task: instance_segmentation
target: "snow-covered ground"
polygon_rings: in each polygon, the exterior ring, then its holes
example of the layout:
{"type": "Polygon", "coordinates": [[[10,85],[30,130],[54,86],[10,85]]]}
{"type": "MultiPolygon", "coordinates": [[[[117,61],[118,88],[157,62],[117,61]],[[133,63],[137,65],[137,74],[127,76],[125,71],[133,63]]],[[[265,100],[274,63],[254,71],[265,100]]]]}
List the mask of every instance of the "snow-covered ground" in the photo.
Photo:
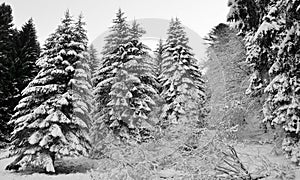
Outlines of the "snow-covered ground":
{"type": "Polygon", "coordinates": [[[51,175],[43,173],[37,173],[29,170],[27,171],[19,172],[9,171],[5,170],[5,168],[8,164],[14,160],[14,158],[5,158],[9,152],[5,151],[0,151],[0,180],[91,180],[89,171],[92,169],[96,168],[98,165],[96,160],[93,160],[85,158],[69,159],[69,158],[62,161],[58,161],[55,165],[56,166],[57,174],[53,175],[51,175]]]}
{"type": "MultiPolygon", "coordinates": [[[[261,179],[264,180],[279,180],[283,178],[288,178],[288,180],[300,180],[300,168],[290,164],[290,161],[288,160],[282,155],[279,156],[274,154],[272,150],[274,146],[270,144],[256,144],[252,143],[248,144],[240,143],[234,146],[240,157],[243,163],[250,172],[257,170],[258,167],[263,171],[267,171],[272,175],[269,177],[261,179]],[[288,175],[283,173],[289,172],[291,170],[290,172],[295,172],[288,175]]],[[[43,173],[38,173],[30,170],[21,172],[7,171],[5,169],[6,165],[13,161],[13,158],[5,158],[9,152],[0,150],[0,180],[91,180],[90,173],[90,169],[95,169],[101,165],[99,160],[95,160],[86,158],[67,158],[62,161],[57,161],[55,165],[57,173],[56,175],[50,175],[43,173]]]]}

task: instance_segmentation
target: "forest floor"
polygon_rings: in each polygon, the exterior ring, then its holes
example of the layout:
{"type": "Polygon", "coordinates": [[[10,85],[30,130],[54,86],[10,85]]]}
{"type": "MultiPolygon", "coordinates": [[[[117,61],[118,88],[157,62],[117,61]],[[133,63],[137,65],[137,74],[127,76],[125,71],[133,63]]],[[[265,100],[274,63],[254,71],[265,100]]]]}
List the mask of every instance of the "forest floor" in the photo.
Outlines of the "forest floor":
{"type": "MultiPolygon", "coordinates": [[[[300,179],[300,168],[291,164],[283,155],[277,155],[274,149],[274,145],[265,143],[265,144],[256,143],[252,142],[244,142],[242,143],[236,143],[234,147],[238,154],[242,162],[249,171],[250,173],[255,172],[257,173],[259,169],[260,171],[272,175],[262,180],[274,180],[279,179],[286,180],[284,179],[291,180],[293,179],[298,180],[300,179]]],[[[95,170],[97,167],[101,166],[101,161],[93,159],[83,158],[66,158],[60,161],[56,161],[56,168],[57,174],[53,175],[49,175],[44,173],[30,170],[16,172],[12,171],[6,171],[5,168],[9,163],[13,161],[13,158],[6,158],[8,153],[7,150],[2,150],[0,153],[0,179],[3,180],[91,180],[91,170],[95,170]]],[[[168,177],[163,179],[169,179],[168,177]]]]}
{"type": "Polygon", "coordinates": [[[55,165],[56,167],[57,174],[53,175],[45,174],[45,173],[34,170],[18,171],[9,171],[5,170],[5,168],[8,164],[14,160],[14,158],[6,158],[8,154],[7,150],[3,150],[1,151],[0,152],[0,180],[87,180],[91,179],[89,171],[98,167],[98,161],[96,160],[85,158],[78,158],[74,159],[70,158],[66,158],[60,161],[57,161],[55,165]]]}

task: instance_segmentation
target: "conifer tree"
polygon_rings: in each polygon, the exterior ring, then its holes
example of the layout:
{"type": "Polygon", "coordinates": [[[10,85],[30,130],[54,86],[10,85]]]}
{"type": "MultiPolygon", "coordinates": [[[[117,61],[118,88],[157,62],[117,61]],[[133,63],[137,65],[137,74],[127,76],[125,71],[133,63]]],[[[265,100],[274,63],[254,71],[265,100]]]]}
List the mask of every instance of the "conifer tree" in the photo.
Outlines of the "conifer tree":
{"type": "Polygon", "coordinates": [[[174,21],[172,18],[168,32],[168,37],[166,41],[164,57],[163,61],[162,66],[163,71],[160,78],[161,80],[163,89],[161,95],[165,99],[166,103],[163,108],[163,112],[162,116],[164,120],[162,123],[163,127],[172,124],[181,123],[181,122],[191,118],[195,120],[198,118],[200,111],[202,113],[199,107],[203,106],[204,101],[205,97],[202,77],[201,73],[199,69],[195,64],[195,60],[190,50],[191,49],[188,45],[188,39],[180,22],[177,17],[174,21]]]}
{"type": "Polygon", "coordinates": [[[126,21],[126,17],[124,17],[124,13],[119,9],[113,22],[114,23],[112,27],[110,27],[110,33],[105,39],[106,43],[101,53],[103,56],[101,60],[101,64],[97,67],[95,72],[93,75],[93,83],[95,87],[94,94],[95,96],[95,100],[97,104],[95,111],[100,112],[103,108],[108,103],[109,99],[109,94],[111,86],[110,82],[116,73],[111,71],[115,68],[116,63],[114,58],[113,58],[118,51],[119,46],[128,42],[130,38],[129,30],[129,26],[126,21]]]}
{"type": "Polygon", "coordinates": [[[94,86],[95,105],[94,114],[95,115],[94,120],[93,131],[92,129],[93,135],[92,135],[94,143],[99,141],[98,135],[103,131],[97,128],[102,127],[102,120],[98,119],[103,115],[108,113],[105,108],[110,100],[109,92],[110,94],[113,79],[115,78],[117,65],[118,63],[115,57],[117,52],[120,45],[127,43],[130,39],[129,26],[126,21],[126,17],[124,17],[124,13],[120,8],[116,14],[116,18],[113,20],[113,24],[110,28],[110,33],[105,39],[106,43],[101,53],[103,56],[99,65],[94,72],[92,81],[94,86]]]}
{"type": "Polygon", "coordinates": [[[61,23],[56,30],[46,41],[41,58],[37,61],[37,65],[41,68],[37,75],[22,92],[23,97],[15,109],[16,113],[14,114],[10,123],[14,126],[14,130],[12,134],[12,140],[11,155],[17,155],[16,160],[6,167],[9,169],[17,169],[21,166],[25,166],[30,164],[44,167],[47,172],[55,172],[54,165],[55,157],[59,158],[63,156],[78,156],[83,155],[87,156],[90,148],[90,144],[87,131],[90,122],[89,111],[90,106],[88,101],[91,87],[88,82],[88,76],[86,70],[88,66],[85,59],[85,54],[87,50],[87,40],[84,31],[80,25],[80,20],[74,24],[73,20],[68,11],[67,11],[61,23]]]}
{"type": "Polygon", "coordinates": [[[160,38],[158,45],[157,43],[157,47],[154,52],[155,54],[155,59],[154,57],[155,63],[155,68],[154,72],[156,77],[156,80],[159,85],[158,90],[159,93],[161,93],[161,89],[162,85],[160,84],[160,80],[159,78],[162,73],[162,64],[163,60],[164,48],[163,40],[161,39],[160,38]]]}
{"type": "Polygon", "coordinates": [[[135,19],[134,19],[132,23],[132,25],[130,29],[129,30],[130,36],[130,40],[139,40],[146,32],[135,19]]]}
{"type": "Polygon", "coordinates": [[[89,55],[89,62],[91,73],[94,74],[97,68],[97,67],[99,64],[100,63],[98,57],[98,53],[94,46],[93,45],[92,43],[89,47],[88,51],[89,55]]]}
{"type": "MultiPolygon", "coordinates": [[[[274,124],[280,125],[286,133],[286,136],[283,141],[283,150],[286,152],[293,162],[299,164],[300,160],[300,104],[300,62],[299,64],[300,56],[299,48],[300,46],[300,14],[299,9],[300,5],[300,1],[278,1],[276,5],[271,6],[272,8],[268,14],[269,15],[279,14],[272,19],[275,27],[278,33],[274,39],[280,39],[280,42],[276,43],[278,49],[276,58],[271,62],[272,64],[268,71],[270,76],[272,79],[264,91],[269,94],[265,104],[264,112],[265,116],[264,121],[268,121],[274,124]]],[[[262,25],[269,23],[267,20],[264,20],[259,30],[263,28],[262,25]]],[[[265,39],[269,37],[264,37],[265,39]]]]}
{"type": "Polygon", "coordinates": [[[275,24],[270,30],[264,29],[270,27],[274,18],[272,12],[268,15],[268,1],[256,1],[234,0],[229,1],[230,11],[228,15],[227,20],[231,22],[234,22],[239,30],[239,35],[243,35],[245,40],[246,49],[248,49],[247,54],[247,62],[253,70],[250,79],[250,84],[246,92],[248,94],[255,95],[255,96],[263,94],[263,90],[267,85],[270,81],[268,70],[272,63],[272,59],[275,59],[276,53],[273,45],[277,43],[278,41],[276,34],[280,33],[275,24]],[[266,20],[271,22],[266,24],[263,21],[264,17],[272,19],[266,20]],[[261,36],[265,31],[266,35],[261,36]],[[263,26],[259,27],[261,23],[263,26]]]}
{"type": "Polygon", "coordinates": [[[14,31],[12,28],[13,24],[12,23],[13,18],[12,15],[12,11],[10,6],[3,3],[0,6],[0,78],[0,116],[0,141],[6,141],[7,135],[10,131],[10,128],[6,125],[11,116],[10,99],[12,97],[11,88],[12,84],[9,72],[9,67],[11,66],[11,62],[12,58],[11,57],[13,46],[13,37],[14,31]]]}
{"type": "Polygon", "coordinates": [[[21,97],[21,92],[28,84],[38,73],[38,68],[35,63],[40,55],[40,46],[37,40],[36,31],[32,19],[30,19],[22,28],[20,31],[16,31],[14,38],[14,47],[12,55],[13,62],[11,67],[10,72],[14,86],[15,91],[14,92],[13,97],[11,101],[11,111],[17,105],[21,97]]]}
{"type": "Polygon", "coordinates": [[[145,53],[143,50],[143,45],[134,39],[133,41],[126,44],[119,48],[117,59],[118,57],[120,64],[118,68],[115,80],[114,80],[110,94],[111,98],[110,102],[108,103],[109,115],[109,121],[107,122],[108,126],[112,129],[119,135],[123,138],[130,138],[126,136],[135,131],[135,136],[140,142],[141,136],[141,132],[139,132],[145,125],[149,127],[150,126],[145,124],[150,124],[148,115],[151,111],[151,106],[155,105],[155,103],[152,99],[152,95],[157,93],[154,89],[149,85],[142,81],[143,75],[147,70],[147,67],[143,66],[142,59],[145,53]]]}
{"type": "Polygon", "coordinates": [[[34,62],[39,58],[40,50],[39,43],[37,42],[36,33],[32,19],[31,19],[24,25],[20,31],[12,28],[12,22],[11,9],[9,5],[2,4],[0,8],[2,12],[1,21],[1,45],[0,50],[2,54],[0,64],[1,73],[0,102],[0,118],[1,120],[0,137],[8,136],[12,129],[12,127],[8,126],[7,123],[12,116],[14,107],[16,106],[21,97],[21,92],[34,77],[37,73],[37,68],[34,62]]]}
{"type": "Polygon", "coordinates": [[[105,39],[106,44],[105,44],[101,53],[104,57],[107,54],[109,54],[118,48],[121,44],[125,44],[130,41],[130,28],[126,21],[126,17],[124,17],[124,13],[120,8],[116,14],[116,18],[114,19],[113,20],[113,24],[110,28],[110,33],[105,39]]]}
{"type": "Polygon", "coordinates": [[[300,1],[291,1],[278,0],[274,1],[252,1],[259,9],[258,14],[255,14],[255,17],[250,15],[246,17],[239,15],[235,15],[243,9],[249,9],[241,3],[238,7],[233,3],[229,4],[231,9],[229,16],[231,21],[244,23],[251,19],[258,19],[256,27],[251,29],[239,29],[246,32],[245,40],[247,44],[247,61],[253,70],[253,75],[250,80],[251,84],[248,93],[261,88],[267,96],[263,109],[265,118],[264,121],[269,122],[273,125],[278,125],[285,133],[285,137],[283,137],[283,148],[287,153],[293,162],[299,163],[300,159],[299,153],[300,149],[299,142],[300,138],[299,133],[300,125],[299,121],[300,117],[299,110],[300,105],[299,100],[299,42],[300,32],[299,28],[300,16],[299,11],[300,1]]]}
{"type": "Polygon", "coordinates": [[[119,47],[117,51],[113,53],[115,55],[110,57],[109,61],[105,61],[103,65],[111,64],[110,65],[98,71],[99,75],[108,74],[108,76],[101,76],[103,77],[96,86],[95,91],[97,107],[97,112],[96,112],[94,128],[93,132],[95,132],[94,136],[106,129],[112,130],[116,136],[121,138],[130,139],[134,138],[138,141],[141,141],[141,132],[143,124],[151,124],[148,116],[151,110],[151,108],[155,103],[152,99],[152,97],[156,92],[151,85],[147,84],[145,80],[149,70],[147,66],[143,62],[146,53],[144,50],[144,45],[136,40],[133,41],[119,47]],[[103,96],[104,93],[108,93],[108,96],[103,96]],[[109,88],[105,89],[103,88],[110,86],[109,88]]]}

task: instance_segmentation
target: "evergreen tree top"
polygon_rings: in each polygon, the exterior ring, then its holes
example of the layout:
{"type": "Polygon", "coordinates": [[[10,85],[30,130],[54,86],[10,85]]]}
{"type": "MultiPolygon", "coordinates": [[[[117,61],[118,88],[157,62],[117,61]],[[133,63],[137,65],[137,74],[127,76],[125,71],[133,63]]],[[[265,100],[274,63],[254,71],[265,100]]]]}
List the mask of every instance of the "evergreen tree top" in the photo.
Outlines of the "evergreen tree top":
{"type": "Polygon", "coordinates": [[[6,3],[2,3],[0,6],[0,31],[3,28],[11,28],[13,26],[12,21],[13,21],[12,10],[10,6],[5,4],[6,3]],[[7,26],[9,27],[4,27],[7,26]]]}
{"type": "Polygon", "coordinates": [[[77,21],[75,23],[75,30],[77,37],[78,35],[77,40],[79,40],[83,42],[86,47],[88,43],[87,30],[85,29],[86,23],[87,22],[83,21],[83,17],[84,18],[82,14],[81,13],[78,17],[77,21]]]}
{"type": "Polygon", "coordinates": [[[171,20],[167,34],[168,34],[168,37],[166,41],[169,46],[176,46],[180,45],[186,48],[191,49],[188,45],[189,40],[187,36],[186,35],[186,31],[185,33],[184,28],[179,19],[176,17],[174,21],[173,17],[171,20]]]}
{"type": "Polygon", "coordinates": [[[126,21],[126,16],[125,18],[124,13],[120,8],[116,14],[116,18],[114,19],[113,20],[113,24],[110,28],[110,34],[104,38],[106,43],[102,50],[101,54],[106,55],[112,52],[117,49],[119,45],[127,43],[130,39],[130,28],[126,21]]]}
{"type": "Polygon", "coordinates": [[[71,17],[70,13],[68,9],[65,13],[65,15],[63,19],[62,18],[62,22],[61,25],[64,26],[68,27],[72,25],[73,21],[72,16],[71,17]]]}
{"type": "Polygon", "coordinates": [[[216,26],[209,32],[207,37],[205,37],[205,40],[209,42],[207,43],[212,46],[218,43],[219,43],[220,40],[224,41],[224,39],[228,40],[229,36],[230,31],[231,33],[229,25],[222,23],[221,23],[216,26]]]}
{"type": "Polygon", "coordinates": [[[37,38],[36,33],[35,24],[34,26],[33,19],[31,18],[22,26],[22,30],[23,34],[22,32],[20,39],[23,43],[25,40],[23,40],[29,37],[31,37],[31,40],[35,43],[37,38]],[[21,37],[25,35],[25,36],[29,36],[27,37],[21,37]]]}
{"type": "Polygon", "coordinates": [[[126,22],[126,18],[128,18],[124,16],[124,12],[122,12],[121,8],[119,8],[117,14],[116,12],[116,17],[117,18],[113,19],[113,23],[116,23],[117,24],[126,22]]]}
{"type": "Polygon", "coordinates": [[[54,33],[53,33],[47,38],[43,48],[44,50],[42,54],[42,56],[45,55],[49,55],[49,56],[53,55],[52,51],[56,52],[56,48],[62,48],[58,46],[60,46],[63,44],[69,43],[74,40],[74,37],[73,36],[77,33],[73,33],[77,30],[75,30],[73,17],[71,16],[69,11],[68,9],[65,13],[64,17],[61,21],[61,24],[59,25],[58,26],[54,33]]]}
{"type": "Polygon", "coordinates": [[[143,36],[146,32],[135,19],[134,19],[132,23],[132,25],[130,31],[131,39],[138,40],[143,36]]]}
{"type": "Polygon", "coordinates": [[[0,49],[5,48],[3,49],[7,49],[6,45],[5,44],[10,41],[6,39],[12,38],[10,36],[12,35],[13,31],[12,26],[13,28],[13,25],[12,20],[13,22],[12,10],[10,6],[5,4],[6,3],[2,3],[0,6],[0,43],[0,49]]]}

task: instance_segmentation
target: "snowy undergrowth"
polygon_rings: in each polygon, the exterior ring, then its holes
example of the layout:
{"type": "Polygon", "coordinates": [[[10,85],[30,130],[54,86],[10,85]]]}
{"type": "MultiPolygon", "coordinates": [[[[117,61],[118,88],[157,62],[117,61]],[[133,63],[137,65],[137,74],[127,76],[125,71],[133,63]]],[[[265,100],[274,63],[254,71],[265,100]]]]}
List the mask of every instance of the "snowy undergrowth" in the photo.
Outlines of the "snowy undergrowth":
{"type": "Polygon", "coordinates": [[[197,179],[201,178],[210,179],[214,174],[214,163],[217,157],[214,155],[218,151],[217,147],[221,147],[218,141],[214,139],[214,131],[207,131],[206,129],[202,129],[197,132],[191,133],[188,131],[181,131],[180,137],[178,133],[174,133],[177,129],[173,129],[163,134],[162,138],[146,143],[134,145],[127,145],[116,147],[111,147],[111,149],[99,163],[101,165],[97,170],[92,172],[91,176],[93,180],[112,179],[118,180],[119,179],[173,179],[171,178],[180,179],[197,179]],[[189,136],[182,136],[185,133],[189,134],[189,136]]]}
{"type": "MultiPolygon", "coordinates": [[[[15,179],[28,180],[46,180],[50,179],[59,180],[66,180],[70,179],[75,180],[106,180],[110,179],[115,180],[123,179],[127,180],[132,179],[136,180],[143,179],[203,179],[207,180],[214,179],[226,180],[231,179],[224,174],[215,170],[217,165],[222,165],[222,152],[226,152],[228,144],[233,146],[237,152],[240,160],[252,176],[265,176],[264,180],[291,180],[300,178],[300,170],[294,166],[281,155],[275,155],[272,151],[274,147],[272,144],[237,143],[236,142],[226,143],[221,140],[217,130],[212,130],[202,129],[197,133],[193,133],[184,138],[176,136],[170,132],[164,134],[155,141],[136,145],[111,146],[109,151],[99,159],[79,158],[66,158],[62,160],[58,160],[55,165],[57,172],[54,176],[28,169],[28,170],[16,172],[12,171],[5,171],[5,166],[11,162],[14,158],[6,158],[9,152],[5,151],[0,151],[0,179],[11,180],[15,179]]],[[[190,132],[184,131],[187,135],[190,132]]]]}
{"type": "Polygon", "coordinates": [[[246,177],[245,173],[249,174],[253,180],[257,178],[268,180],[285,179],[290,180],[299,178],[300,172],[297,168],[286,161],[283,155],[278,156],[271,153],[274,147],[272,144],[260,144],[236,142],[230,142],[222,138],[223,134],[215,130],[202,129],[197,132],[190,133],[181,129],[180,134],[185,136],[181,136],[171,131],[166,132],[157,140],[146,143],[135,145],[127,145],[110,147],[110,151],[103,156],[99,161],[99,167],[91,172],[91,178],[94,180],[104,180],[109,179],[116,180],[123,179],[128,180],[151,179],[183,179],[226,180],[233,179],[240,180],[246,177]],[[224,166],[224,152],[228,152],[228,145],[233,146],[238,155],[238,159],[239,163],[231,161],[228,167],[233,168],[231,175],[218,171],[217,167],[224,166]],[[240,167],[240,163],[244,166],[244,171],[240,167]]]}

